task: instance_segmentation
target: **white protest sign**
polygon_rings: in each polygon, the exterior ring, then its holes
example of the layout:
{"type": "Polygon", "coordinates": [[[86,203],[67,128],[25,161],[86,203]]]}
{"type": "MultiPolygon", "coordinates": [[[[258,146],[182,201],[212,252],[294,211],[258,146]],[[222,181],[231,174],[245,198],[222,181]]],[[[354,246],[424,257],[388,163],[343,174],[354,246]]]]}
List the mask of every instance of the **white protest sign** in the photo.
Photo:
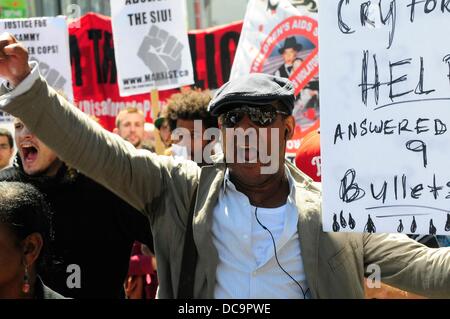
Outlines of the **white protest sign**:
{"type": "Polygon", "coordinates": [[[336,1],[321,1],[319,11],[320,35],[321,127],[323,201],[323,223],[325,231],[377,232],[450,235],[450,173],[448,161],[450,154],[450,45],[447,32],[450,28],[450,1],[341,0],[336,1]]]}
{"type": "Polygon", "coordinates": [[[192,64],[185,20],[185,6],[182,0],[111,0],[112,24],[114,39],[115,55],[118,73],[118,80],[121,97],[150,92],[153,88],[161,90],[175,88],[194,83],[192,64]]]}
{"type": "Polygon", "coordinates": [[[14,132],[14,127],[13,125],[14,117],[8,114],[9,113],[1,112],[0,110],[0,128],[6,128],[10,130],[12,132],[14,132]]]}
{"type": "Polygon", "coordinates": [[[51,17],[20,19],[4,19],[0,20],[0,32],[8,32],[15,36],[17,40],[21,42],[27,47],[31,60],[39,62],[40,72],[52,87],[64,93],[69,100],[73,101],[72,75],[71,70],[70,59],[69,38],[68,29],[65,17],[51,17]]]}

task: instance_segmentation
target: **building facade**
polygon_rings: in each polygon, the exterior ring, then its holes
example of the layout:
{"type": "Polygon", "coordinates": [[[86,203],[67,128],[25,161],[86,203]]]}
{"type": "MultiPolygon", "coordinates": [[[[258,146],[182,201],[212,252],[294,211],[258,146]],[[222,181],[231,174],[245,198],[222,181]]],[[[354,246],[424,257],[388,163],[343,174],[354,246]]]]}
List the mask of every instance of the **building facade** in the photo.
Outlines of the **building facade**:
{"type": "MultiPolygon", "coordinates": [[[[25,14],[30,17],[49,16],[65,15],[71,18],[75,18],[83,15],[89,12],[99,13],[110,17],[110,0],[0,0],[0,17],[21,17],[20,14],[25,14]],[[17,7],[12,8],[13,4],[17,7]]],[[[249,0],[179,0],[185,2],[187,10],[187,26],[189,30],[194,29],[201,29],[230,23],[236,21],[243,20],[249,0]]],[[[295,5],[299,5],[303,4],[316,7],[318,0],[289,0],[295,5]]],[[[269,2],[274,3],[279,0],[265,0],[269,2]]]]}
{"type": "MultiPolygon", "coordinates": [[[[224,24],[243,19],[248,0],[180,0],[185,2],[187,10],[187,26],[189,30],[194,29],[199,29],[224,24]]],[[[81,16],[89,12],[99,13],[110,17],[110,0],[33,0],[27,1],[23,0],[27,9],[27,16],[32,17],[65,15],[74,18],[81,16]]],[[[0,8],[2,1],[13,1],[13,0],[0,0],[0,8]]],[[[11,16],[15,18],[21,16],[11,16]]],[[[17,4],[18,1],[14,0],[17,4]]]]}
{"type": "Polygon", "coordinates": [[[92,1],[88,0],[35,0],[33,1],[29,1],[30,5],[30,16],[48,16],[65,15],[73,17],[77,15],[83,15],[89,12],[94,12],[109,16],[110,14],[110,0],[96,0],[92,1]]]}

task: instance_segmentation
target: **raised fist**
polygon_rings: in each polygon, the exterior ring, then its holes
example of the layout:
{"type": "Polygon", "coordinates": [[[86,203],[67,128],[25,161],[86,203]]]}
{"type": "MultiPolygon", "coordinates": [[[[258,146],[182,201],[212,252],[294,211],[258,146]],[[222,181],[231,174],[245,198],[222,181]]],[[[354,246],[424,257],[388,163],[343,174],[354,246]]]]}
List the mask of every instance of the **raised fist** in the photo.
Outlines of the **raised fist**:
{"type": "Polygon", "coordinates": [[[26,48],[14,38],[15,37],[8,33],[4,33],[0,35],[0,77],[6,80],[15,87],[21,83],[30,73],[31,69],[28,63],[28,52],[26,48]]]}
{"type": "Polygon", "coordinates": [[[30,61],[34,61],[38,63],[39,65],[40,74],[45,78],[48,84],[58,91],[58,90],[63,91],[65,86],[67,82],[67,79],[59,73],[59,71],[50,67],[51,66],[44,62],[40,62],[37,58],[31,56],[30,61]]]}
{"type": "MultiPolygon", "coordinates": [[[[139,48],[138,53],[139,57],[155,76],[157,73],[166,74],[171,71],[179,70],[181,66],[181,61],[183,45],[173,36],[168,33],[168,32],[153,25],[148,34],[144,39],[139,48]]],[[[160,76],[156,83],[162,85],[175,83],[179,80],[174,77],[171,79],[164,76],[163,80],[160,76]]]]}

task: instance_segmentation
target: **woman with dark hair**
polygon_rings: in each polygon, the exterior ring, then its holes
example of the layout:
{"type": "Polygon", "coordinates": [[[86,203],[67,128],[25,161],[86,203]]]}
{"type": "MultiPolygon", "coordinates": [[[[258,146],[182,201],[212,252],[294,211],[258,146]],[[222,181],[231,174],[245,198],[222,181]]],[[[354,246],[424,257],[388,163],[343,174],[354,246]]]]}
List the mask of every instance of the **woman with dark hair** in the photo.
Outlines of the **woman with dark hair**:
{"type": "Polygon", "coordinates": [[[63,299],[64,297],[46,287],[42,282],[38,274],[48,263],[48,246],[51,236],[51,214],[42,194],[31,185],[17,182],[0,182],[0,298],[17,299],[63,299]]]}

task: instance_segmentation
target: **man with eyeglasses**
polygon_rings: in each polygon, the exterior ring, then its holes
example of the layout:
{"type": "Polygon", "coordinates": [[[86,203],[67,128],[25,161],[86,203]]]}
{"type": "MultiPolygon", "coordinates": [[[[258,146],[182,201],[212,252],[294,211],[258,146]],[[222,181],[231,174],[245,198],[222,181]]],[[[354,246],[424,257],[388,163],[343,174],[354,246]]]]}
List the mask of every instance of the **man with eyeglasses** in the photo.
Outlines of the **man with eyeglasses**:
{"type": "Polygon", "coordinates": [[[450,251],[446,249],[429,249],[404,236],[384,234],[322,233],[321,220],[321,191],[308,177],[284,160],[285,143],[292,136],[295,123],[291,115],[294,101],[294,87],[287,79],[261,74],[252,74],[229,82],[219,89],[209,105],[210,113],[219,116],[223,135],[224,157],[216,158],[214,163],[200,168],[192,161],[182,161],[137,150],[119,137],[96,126],[87,116],[59,96],[39,75],[36,64],[28,64],[27,50],[8,34],[0,36],[0,51],[2,55],[0,75],[8,80],[9,87],[1,87],[0,105],[4,111],[19,117],[47,144],[55,150],[62,159],[111,189],[150,218],[154,239],[160,285],[158,294],[160,298],[364,298],[363,277],[368,265],[375,264],[381,269],[382,279],[389,284],[426,296],[450,297],[450,251]],[[243,154],[243,163],[234,162],[235,157],[227,154],[230,150],[243,154]],[[277,167],[273,173],[263,173],[268,166],[277,167]],[[256,146],[249,142],[255,135],[259,140],[256,146]],[[265,156],[271,158],[275,164],[260,160],[265,156]],[[244,138],[230,133],[241,130],[244,138]]]}

